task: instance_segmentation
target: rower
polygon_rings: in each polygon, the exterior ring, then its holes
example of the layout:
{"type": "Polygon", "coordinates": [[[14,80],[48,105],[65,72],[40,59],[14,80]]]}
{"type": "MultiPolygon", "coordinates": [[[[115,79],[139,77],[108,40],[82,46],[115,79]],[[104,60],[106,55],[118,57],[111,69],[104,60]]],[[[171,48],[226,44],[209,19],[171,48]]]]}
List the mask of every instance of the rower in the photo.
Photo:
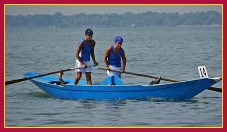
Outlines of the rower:
{"type": "Polygon", "coordinates": [[[92,59],[95,67],[96,66],[99,64],[96,61],[95,57],[94,50],[96,44],[95,40],[92,39],[93,33],[94,32],[90,29],[87,29],[85,32],[85,38],[83,38],[79,43],[76,52],[76,60],[75,67],[84,67],[82,68],[76,69],[75,72],[76,72],[74,85],[77,85],[82,76],[82,73],[86,75],[87,84],[90,85],[92,85],[91,72],[92,72],[91,65],[92,67],[90,59],[91,57],[92,59]]]}
{"type": "Polygon", "coordinates": [[[115,38],[115,44],[110,47],[106,49],[104,56],[104,63],[106,67],[108,76],[112,76],[114,75],[119,77],[120,79],[121,77],[121,72],[125,72],[126,62],[126,58],[125,53],[122,47],[121,47],[123,42],[123,38],[119,36],[115,38]],[[111,70],[120,71],[120,72],[109,71],[111,70]],[[122,66],[121,63],[121,58],[123,62],[122,61],[122,66]]]}

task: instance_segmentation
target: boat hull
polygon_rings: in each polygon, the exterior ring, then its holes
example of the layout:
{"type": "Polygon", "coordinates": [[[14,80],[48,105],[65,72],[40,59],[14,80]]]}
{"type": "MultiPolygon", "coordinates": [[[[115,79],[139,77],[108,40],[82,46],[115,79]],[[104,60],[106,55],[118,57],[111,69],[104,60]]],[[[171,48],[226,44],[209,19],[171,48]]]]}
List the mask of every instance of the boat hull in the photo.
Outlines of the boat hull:
{"type": "MultiPolygon", "coordinates": [[[[69,83],[64,86],[61,86],[54,83],[54,84],[50,83],[57,79],[57,77],[51,76],[44,76],[46,77],[42,77],[31,80],[32,84],[33,83],[49,95],[56,98],[63,99],[71,100],[84,99],[96,99],[100,100],[105,99],[136,99],[157,98],[174,99],[179,100],[183,100],[190,99],[192,98],[217,82],[214,79],[206,78],[188,81],[173,83],[168,84],[152,85],[153,86],[147,85],[101,85],[97,83],[93,83],[95,84],[91,86],[83,85],[87,82],[81,81],[80,83],[81,85],[74,86],[73,84],[73,80],[68,79],[64,79],[69,83]]],[[[28,78],[29,76],[24,75],[28,78]]]]}

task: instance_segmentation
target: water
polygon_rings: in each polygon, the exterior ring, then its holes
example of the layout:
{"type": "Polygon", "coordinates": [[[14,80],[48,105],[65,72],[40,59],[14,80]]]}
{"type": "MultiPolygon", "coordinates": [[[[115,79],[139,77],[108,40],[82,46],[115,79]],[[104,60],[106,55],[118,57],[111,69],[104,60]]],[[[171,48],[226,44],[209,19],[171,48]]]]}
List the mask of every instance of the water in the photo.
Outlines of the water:
{"type": "MultiPolygon", "coordinates": [[[[159,99],[137,100],[113,101],[79,100],[75,101],[67,100],[61,100],[50,97],[43,92],[30,82],[28,81],[6,86],[6,121],[6,126],[64,126],[68,127],[75,126],[144,126],[154,127],[177,126],[222,126],[222,94],[207,90],[190,100],[182,101],[165,100],[159,99]]],[[[187,80],[199,78],[197,67],[199,65],[205,64],[210,76],[222,76],[222,58],[221,27],[161,27],[139,28],[92,28],[94,31],[94,38],[97,44],[95,50],[96,59],[102,67],[103,65],[103,56],[106,48],[113,44],[114,37],[119,35],[124,38],[124,42],[123,46],[126,53],[127,61],[127,71],[157,76],[162,76],[179,80],[187,80]]],[[[68,68],[74,67],[76,45],[83,36],[85,28],[7,28],[6,33],[6,80],[22,78],[24,73],[32,71],[41,73],[45,73],[68,68]]],[[[151,80],[147,78],[128,75],[124,74],[122,77],[125,84],[148,84],[151,80]]],[[[101,81],[106,77],[106,73],[93,67],[93,72],[92,77],[93,81],[101,81]]],[[[64,77],[74,78],[74,71],[64,73],[64,77]]],[[[221,82],[214,86],[221,87],[221,82]]]]}

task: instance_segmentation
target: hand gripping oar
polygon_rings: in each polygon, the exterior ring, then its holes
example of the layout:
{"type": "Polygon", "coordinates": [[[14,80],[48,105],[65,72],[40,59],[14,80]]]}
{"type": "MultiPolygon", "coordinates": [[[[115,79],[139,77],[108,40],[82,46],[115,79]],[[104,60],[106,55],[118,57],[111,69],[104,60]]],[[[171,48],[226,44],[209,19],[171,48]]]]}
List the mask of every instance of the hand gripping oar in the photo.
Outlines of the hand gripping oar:
{"type": "MultiPolygon", "coordinates": [[[[124,71],[126,72],[121,72],[122,73],[133,75],[145,77],[151,78],[158,79],[159,77],[148,75],[140,74],[138,73],[128,72],[124,71]]],[[[208,89],[209,90],[222,93],[222,88],[210,87],[206,89],[208,89]]],[[[166,78],[162,77],[160,79],[165,81],[174,82],[179,82],[181,81],[166,78]]],[[[106,70],[108,69],[102,68],[97,68],[102,70],[106,70]]],[[[113,70],[109,70],[115,72],[120,72],[120,71],[113,70]]]]}
{"type": "Polygon", "coordinates": [[[72,68],[61,70],[48,73],[42,74],[36,76],[25,78],[27,77],[19,79],[18,79],[7,81],[6,80],[5,85],[13,84],[16,83],[28,80],[40,77],[48,75],[55,74],[60,72],[64,72],[69,71],[76,69],[82,68],[84,67],[75,67],[77,68],[72,68]]]}

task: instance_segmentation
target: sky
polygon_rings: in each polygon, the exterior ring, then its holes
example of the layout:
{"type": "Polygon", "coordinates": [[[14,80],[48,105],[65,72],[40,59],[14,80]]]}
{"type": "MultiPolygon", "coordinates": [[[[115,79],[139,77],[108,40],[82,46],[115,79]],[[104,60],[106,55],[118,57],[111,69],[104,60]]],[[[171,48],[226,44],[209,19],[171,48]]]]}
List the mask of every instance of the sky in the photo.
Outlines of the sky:
{"type": "Polygon", "coordinates": [[[57,12],[60,12],[65,15],[71,15],[83,13],[88,14],[108,14],[113,13],[122,14],[128,12],[137,13],[141,13],[149,11],[156,12],[164,12],[168,13],[177,12],[183,14],[183,13],[192,12],[203,12],[212,10],[213,11],[217,11],[221,13],[222,11],[222,6],[218,5],[193,5],[195,6],[184,5],[175,6],[165,5],[159,6],[155,5],[143,6],[139,5],[135,6],[117,5],[119,6],[107,5],[103,6],[97,5],[93,6],[83,5],[66,5],[64,6],[60,5],[56,5],[46,6],[42,5],[36,6],[38,5],[29,6],[7,5],[6,8],[6,14],[11,15],[24,15],[45,14],[53,14],[57,12]]]}

